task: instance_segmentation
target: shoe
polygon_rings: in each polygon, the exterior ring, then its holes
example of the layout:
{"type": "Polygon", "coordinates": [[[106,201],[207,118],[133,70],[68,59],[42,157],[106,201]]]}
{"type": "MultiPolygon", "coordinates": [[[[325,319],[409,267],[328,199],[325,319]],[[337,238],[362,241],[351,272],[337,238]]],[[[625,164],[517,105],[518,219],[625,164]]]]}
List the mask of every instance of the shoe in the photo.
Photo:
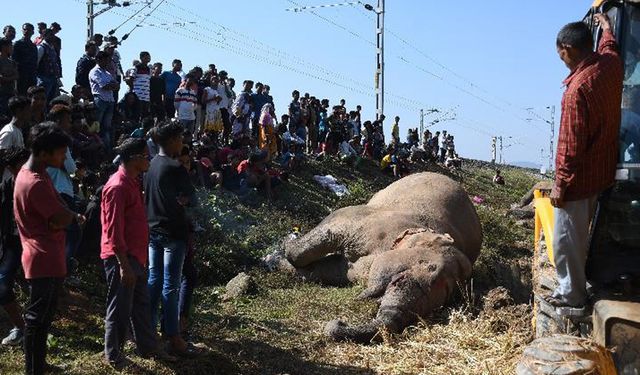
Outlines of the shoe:
{"type": "Polygon", "coordinates": [[[584,304],[576,305],[571,304],[565,301],[562,297],[554,295],[550,295],[546,296],[543,296],[542,299],[548,304],[555,308],[569,308],[580,309],[584,308],[584,304]]]}
{"type": "Polygon", "coordinates": [[[112,361],[105,358],[105,362],[115,370],[119,372],[125,370],[125,369],[133,364],[133,362],[125,356],[121,355],[118,359],[112,361]]]}
{"type": "Polygon", "coordinates": [[[205,228],[201,226],[198,222],[195,222],[193,227],[193,231],[196,233],[200,233],[205,231],[205,228]]]}
{"type": "Polygon", "coordinates": [[[177,362],[178,358],[177,357],[170,354],[163,350],[159,350],[161,351],[155,352],[153,356],[156,360],[166,362],[177,362]]]}
{"type": "Polygon", "coordinates": [[[65,278],[65,282],[64,282],[67,287],[75,288],[79,288],[82,284],[82,281],[76,276],[67,276],[69,277],[65,278]]]}
{"type": "Polygon", "coordinates": [[[56,365],[48,363],[45,364],[45,369],[44,369],[46,374],[64,374],[68,371],[67,365],[56,365]]]}
{"type": "Polygon", "coordinates": [[[18,328],[14,328],[10,331],[9,335],[2,340],[2,345],[13,346],[19,346],[22,344],[23,340],[23,333],[22,329],[18,328]]]}
{"type": "Polygon", "coordinates": [[[171,345],[168,345],[168,355],[171,356],[189,359],[196,358],[205,352],[200,348],[196,347],[193,343],[187,343],[187,347],[184,351],[176,350],[171,348],[171,345]]]}
{"type": "Polygon", "coordinates": [[[145,359],[154,359],[158,361],[165,362],[173,363],[178,361],[178,357],[168,354],[164,349],[160,349],[156,351],[146,354],[138,353],[139,356],[145,359]]]}

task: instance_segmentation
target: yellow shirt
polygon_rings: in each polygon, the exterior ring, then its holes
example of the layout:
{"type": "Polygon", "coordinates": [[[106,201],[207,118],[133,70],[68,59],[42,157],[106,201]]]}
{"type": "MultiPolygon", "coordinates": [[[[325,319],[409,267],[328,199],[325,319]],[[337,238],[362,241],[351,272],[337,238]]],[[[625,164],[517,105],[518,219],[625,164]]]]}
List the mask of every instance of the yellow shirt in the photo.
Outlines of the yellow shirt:
{"type": "Polygon", "coordinates": [[[386,169],[391,163],[391,155],[387,154],[389,155],[385,155],[381,161],[380,164],[381,169],[386,169]]]}

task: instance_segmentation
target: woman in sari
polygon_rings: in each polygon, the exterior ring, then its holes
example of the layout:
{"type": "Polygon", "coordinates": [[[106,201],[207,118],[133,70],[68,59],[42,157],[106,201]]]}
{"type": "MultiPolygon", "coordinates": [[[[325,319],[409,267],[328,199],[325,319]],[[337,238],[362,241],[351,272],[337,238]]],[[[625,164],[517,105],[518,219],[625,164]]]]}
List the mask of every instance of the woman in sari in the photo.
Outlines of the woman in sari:
{"type": "Polygon", "coordinates": [[[274,112],[272,104],[267,103],[263,106],[259,120],[260,129],[259,130],[259,145],[260,149],[265,150],[268,154],[268,159],[270,162],[277,152],[277,139],[274,124],[274,112]]]}

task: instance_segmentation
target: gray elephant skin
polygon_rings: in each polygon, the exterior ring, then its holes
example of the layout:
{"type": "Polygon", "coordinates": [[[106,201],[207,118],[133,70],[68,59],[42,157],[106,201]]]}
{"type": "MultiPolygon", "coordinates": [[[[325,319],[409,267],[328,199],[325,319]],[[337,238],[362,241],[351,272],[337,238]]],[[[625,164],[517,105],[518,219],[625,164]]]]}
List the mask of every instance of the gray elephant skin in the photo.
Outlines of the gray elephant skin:
{"type": "Polygon", "coordinates": [[[374,195],[368,204],[343,208],[335,211],[312,230],[303,236],[285,242],[284,247],[287,260],[281,267],[316,282],[339,286],[354,283],[367,283],[360,297],[378,299],[379,309],[375,318],[369,323],[359,326],[352,326],[337,320],[329,322],[324,331],[335,340],[348,340],[365,343],[373,341],[382,327],[392,332],[400,332],[445,303],[456,289],[458,284],[471,276],[472,266],[479,255],[482,241],[482,230],[476,211],[467,194],[458,183],[443,175],[435,173],[419,173],[401,179],[374,195]]]}

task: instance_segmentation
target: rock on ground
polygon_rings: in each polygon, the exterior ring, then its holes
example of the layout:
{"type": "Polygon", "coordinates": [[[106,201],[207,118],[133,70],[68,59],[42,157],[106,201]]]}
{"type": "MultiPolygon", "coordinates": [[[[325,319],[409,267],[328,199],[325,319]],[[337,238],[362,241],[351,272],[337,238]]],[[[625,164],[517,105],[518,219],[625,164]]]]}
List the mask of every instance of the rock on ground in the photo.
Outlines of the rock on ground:
{"type": "Polygon", "coordinates": [[[255,293],[256,287],[255,280],[249,275],[243,272],[242,272],[227,283],[226,288],[226,292],[223,297],[223,301],[228,301],[239,297],[244,295],[251,294],[255,293]]]}

